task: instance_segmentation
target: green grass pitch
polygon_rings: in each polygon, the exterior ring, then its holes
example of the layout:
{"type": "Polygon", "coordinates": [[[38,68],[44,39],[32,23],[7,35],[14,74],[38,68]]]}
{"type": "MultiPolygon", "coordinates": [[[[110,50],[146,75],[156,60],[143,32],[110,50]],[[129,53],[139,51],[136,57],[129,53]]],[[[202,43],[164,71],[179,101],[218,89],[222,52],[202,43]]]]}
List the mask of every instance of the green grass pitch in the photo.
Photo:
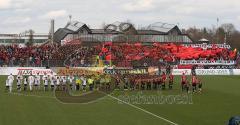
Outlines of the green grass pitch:
{"type": "MultiPolygon", "coordinates": [[[[5,76],[0,76],[0,125],[41,125],[45,124],[50,125],[124,125],[172,125],[170,123],[131,106],[126,104],[121,104],[116,100],[108,96],[96,102],[88,104],[64,104],[55,99],[53,92],[45,92],[41,91],[37,92],[22,92],[21,95],[14,94],[10,94],[4,91],[5,87],[5,76]],[[30,96],[35,95],[37,96],[30,96]]],[[[193,94],[192,100],[193,104],[135,104],[135,106],[150,112],[158,116],[162,117],[180,125],[226,125],[228,120],[232,116],[240,115],[240,76],[203,76],[201,78],[203,82],[203,94],[193,94]]],[[[179,84],[179,76],[175,80],[174,89],[161,92],[164,95],[171,95],[182,94],[179,84]]],[[[111,95],[118,97],[118,95],[133,95],[137,93],[136,91],[116,91],[111,95]]],[[[158,92],[151,90],[153,91],[143,91],[143,94],[148,95],[156,94],[158,92]]]]}

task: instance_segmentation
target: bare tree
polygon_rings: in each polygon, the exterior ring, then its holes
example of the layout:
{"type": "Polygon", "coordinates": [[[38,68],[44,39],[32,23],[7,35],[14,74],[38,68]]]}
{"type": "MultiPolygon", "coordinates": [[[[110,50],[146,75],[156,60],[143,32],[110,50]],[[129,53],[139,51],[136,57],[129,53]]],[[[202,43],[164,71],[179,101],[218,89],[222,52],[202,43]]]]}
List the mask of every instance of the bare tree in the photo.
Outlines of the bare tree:
{"type": "Polygon", "coordinates": [[[102,22],[101,27],[103,29],[108,25],[104,22],[102,22]]]}
{"type": "Polygon", "coordinates": [[[190,35],[190,36],[194,41],[198,41],[200,38],[204,38],[208,39],[211,43],[218,43],[220,40],[220,43],[224,43],[223,42],[226,34],[227,40],[227,44],[231,45],[232,48],[236,48],[240,49],[240,32],[236,30],[235,26],[233,24],[229,23],[227,24],[222,24],[219,28],[215,29],[217,28],[214,26],[211,28],[201,28],[191,27],[187,29],[185,29],[186,33],[190,35]]]}
{"type": "Polygon", "coordinates": [[[236,31],[236,30],[235,26],[231,23],[224,23],[226,24],[222,24],[220,27],[224,29],[225,32],[232,32],[236,31]]]}

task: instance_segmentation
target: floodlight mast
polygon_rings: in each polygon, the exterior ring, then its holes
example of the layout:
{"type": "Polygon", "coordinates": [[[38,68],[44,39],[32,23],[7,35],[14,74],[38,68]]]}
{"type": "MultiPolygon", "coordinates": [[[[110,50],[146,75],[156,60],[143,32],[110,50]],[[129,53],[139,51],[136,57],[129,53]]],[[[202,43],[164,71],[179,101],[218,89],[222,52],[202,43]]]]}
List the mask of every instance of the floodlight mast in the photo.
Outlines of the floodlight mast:
{"type": "Polygon", "coordinates": [[[69,21],[71,24],[72,19],[72,15],[69,15],[69,21]]]}
{"type": "Polygon", "coordinates": [[[51,41],[52,45],[54,42],[54,31],[55,33],[54,28],[55,28],[54,25],[55,22],[53,18],[51,21],[50,33],[51,41]]]}

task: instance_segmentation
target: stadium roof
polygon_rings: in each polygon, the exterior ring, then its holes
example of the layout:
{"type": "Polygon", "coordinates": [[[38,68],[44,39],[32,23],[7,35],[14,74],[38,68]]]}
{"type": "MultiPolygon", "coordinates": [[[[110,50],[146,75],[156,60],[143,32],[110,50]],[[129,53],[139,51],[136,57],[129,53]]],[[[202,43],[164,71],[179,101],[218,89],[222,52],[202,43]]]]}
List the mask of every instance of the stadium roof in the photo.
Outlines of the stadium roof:
{"type": "Polygon", "coordinates": [[[85,29],[86,30],[90,33],[91,31],[86,24],[76,21],[71,21],[73,22],[69,22],[64,28],[59,28],[54,34],[54,40],[57,41],[61,41],[66,35],[71,34],[78,33],[81,29],[85,29]]]}
{"type": "Polygon", "coordinates": [[[67,29],[75,32],[81,28],[81,27],[85,25],[86,24],[76,21],[71,21],[73,22],[69,22],[65,27],[65,29],[67,29]]]}
{"type": "Polygon", "coordinates": [[[64,28],[59,28],[54,34],[54,40],[57,41],[62,41],[60,40],[64,39],[64,37],[68,34],[72,33],[72,31],[68,29],[64,28]]]}
{"type": "Polygon", "coordinates": [[[105,34],[111,32],[113,34],[119,34],[121,33],[117,31],[113,31],[111,30],[107,31],[104,29],[91,29],[91,33],[94,34],[105,34]]]}
{"type": "Polygon", "coordinates": [[[149,30],[158,31],[164,33],[168,33],[172,30],[174,29],[178,30],[179,33],[181,33],[181,32],[177,25],[173,24],[164,23],[160,22],[156,22],[156,23],[151,24],[146,28],[149,30]]]}
{"type": "MultiPolygon", "coordinates": [[[[67,24],[64,28],[59,28],[54,34],[54,41],[58,42],[62,40],[69,34],[79,34],[79,31],[83,31],[83,30],[87,31],[87,34],[123,34],[127,33],[129,30],[131,33],[131,29],[129,29],[126,31],[120,31],[118,27],[116,30],[106,28],[104,29],[91,29],[84,23],[82,23],[77,21],[73,21],[68,23],[67,24]]],[[[179,35],[183,35],[178,26],[172,24],[162,23],[156,23],[149,25],[146,29],[142,30],[135,30],[134,26],[133,29],[137,32],[133,32],[133,34],[140,35],[168,35],[172,31],[174,30],[175,32],[176,30],[179,35]]],[[[119,22],[115,22],[115,23],[109,25],[112,25],[117,27],[121,25],[123,23],[119,22]]]]}
{"type": "Polygon", "coordinates": [[[138,34],[141,35],[159,35],[164,34],[166,33],[154,30],[137,30],[138,34]]]}

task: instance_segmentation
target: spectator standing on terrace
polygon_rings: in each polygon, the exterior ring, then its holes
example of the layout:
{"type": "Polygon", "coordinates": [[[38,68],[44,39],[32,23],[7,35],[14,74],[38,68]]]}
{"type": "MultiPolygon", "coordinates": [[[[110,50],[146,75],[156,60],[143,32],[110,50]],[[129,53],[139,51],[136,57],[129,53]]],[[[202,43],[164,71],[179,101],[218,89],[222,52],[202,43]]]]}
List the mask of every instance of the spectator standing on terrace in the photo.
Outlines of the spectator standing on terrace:
{"type": "Polygon", "coordinates": [[[30,62],[29,66],[33,66],[33,61],[34,63],[33,58],[31,55],[29,58],[29,64],[30,62]]]}
{"type": "Polygon", "coordinates": [[[37,67],[41,66],[41,59],[38,55],[38,57],[36,57],[35,61],[36,59],[36,65],[37,67]]]}
{"type": "Polygon", "coordinates": [[[16,60],[15,57],[11,57],[10,61],[10,65],[9,63],[10,67],[12,67],[14,66],[14,61],[16,60]]]}
{"type": "Polygon", "coordinates": [[[3,65],[3,60],[1,59],[1,55],[0,58],[0,67],[4,66],[3,65]]]}

